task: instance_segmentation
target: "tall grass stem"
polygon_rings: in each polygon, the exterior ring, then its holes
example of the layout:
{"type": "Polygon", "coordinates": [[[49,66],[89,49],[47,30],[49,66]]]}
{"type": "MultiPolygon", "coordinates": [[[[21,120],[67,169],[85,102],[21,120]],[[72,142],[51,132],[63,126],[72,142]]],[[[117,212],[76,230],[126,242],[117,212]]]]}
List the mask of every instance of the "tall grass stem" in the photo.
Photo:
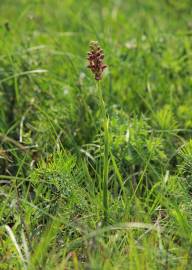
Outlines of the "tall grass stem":
{"type": "Polygon", "coordinates": [[[104,212],[103,223],[106,224],[108,223],[108,182],[109,162],[109,119],[106,113],[105,104],[103,98],[103,96],[100,82],[98,80],[97,84],[98,92],[99,96],[100,108],[104,131],[104,147],[103,166],[102,182],[103,186],[103,210],[104,212]]]}

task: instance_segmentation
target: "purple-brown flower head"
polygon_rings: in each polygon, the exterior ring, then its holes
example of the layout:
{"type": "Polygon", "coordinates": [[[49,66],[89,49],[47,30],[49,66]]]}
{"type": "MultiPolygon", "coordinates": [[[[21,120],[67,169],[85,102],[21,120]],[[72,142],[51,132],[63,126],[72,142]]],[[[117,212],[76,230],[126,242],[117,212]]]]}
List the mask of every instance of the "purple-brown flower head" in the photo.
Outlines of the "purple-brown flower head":
{"type": "Polygon", "coordinates": [[[101,80],[104,69],[108,66],[103,63],[104,57],[103,51],[99,45],[97,41],[93,41],[91,42],[90,43],[90,52],[88,52],[88,59],[89,63],[88,68],[90,68],[92,72],[95,76],[95,80],[101,80]]]}

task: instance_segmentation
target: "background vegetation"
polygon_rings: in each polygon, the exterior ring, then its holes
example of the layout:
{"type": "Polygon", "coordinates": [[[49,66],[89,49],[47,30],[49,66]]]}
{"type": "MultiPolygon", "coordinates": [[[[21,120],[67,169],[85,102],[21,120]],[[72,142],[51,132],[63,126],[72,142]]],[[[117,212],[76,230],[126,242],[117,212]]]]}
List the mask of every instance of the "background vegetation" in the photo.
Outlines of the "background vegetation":
{"type": "Polygon", "coordinates": [[[192,79],[192,11],[190,0],[100,0],[96,1],[60,0],[0,0],[0,223],[0,270],[15,269],[128,269],[132,270],[153,269],[191,269],[192,261],[192,210],[191,203],[192,181],[192,79]],[[109,146],[110,150],[108,183],[109,199],[109,222],[103,227],[102,180],[104,142],[102,128],[102,117],[99,106],[97,88],[92,75],[87,68],[86,56],[90,40],[98,40],[105,52],[105,61],[108,66],[101,84],[109,120],[109,146]]]}

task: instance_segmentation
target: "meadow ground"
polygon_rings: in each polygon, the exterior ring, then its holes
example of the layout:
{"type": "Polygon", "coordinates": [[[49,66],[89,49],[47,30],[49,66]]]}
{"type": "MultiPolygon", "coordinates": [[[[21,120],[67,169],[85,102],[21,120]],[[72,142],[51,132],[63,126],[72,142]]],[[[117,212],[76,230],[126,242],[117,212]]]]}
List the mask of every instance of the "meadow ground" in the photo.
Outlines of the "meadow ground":
{"type": "Polygon", "coordinates": [[[0,0],[0,226],[0,269],[59,270],[69,269],[134,270],[172,269],[183,270],[192,269],[192,142],[191,138],[192,132],[192,11],[191,0],[100,0],[96,1],[88,0],[0,0]],[[97,84],[87,65],[86,57],[90,40],[98,40],[105,53],[105,62],[108,66],[101,82],[101,88],[105,105],[105,113],[102,113],[97,84]],[[109,117],[109,125],[106,129],[106,123],[109,117]]]}

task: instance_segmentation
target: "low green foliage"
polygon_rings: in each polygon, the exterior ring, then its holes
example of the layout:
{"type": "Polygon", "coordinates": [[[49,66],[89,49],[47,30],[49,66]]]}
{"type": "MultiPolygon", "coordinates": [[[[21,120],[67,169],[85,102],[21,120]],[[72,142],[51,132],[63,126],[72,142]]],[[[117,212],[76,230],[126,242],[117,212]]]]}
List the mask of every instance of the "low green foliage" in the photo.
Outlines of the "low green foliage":
{"type": "Polygon", "coordinates": [[[60,0],[35,1],[19,0],[0,0],[0,182],[0,269],[58,270],[63,269],[127,269],[131,270],[172,269],[184,270],[191,269],[192,261],[192,212],[191,203],[192,181],[192,25],[192,15],[191,0],[176,1],[172,0],[131,0],[127,1],[115,0],[94,1],[60,0]],[[101,83],[102,96],[91,73],[87,68],[86,56],[90,40],[97,40],[105,52],[105,62],[108,67],[105,71],[101,83]],[[101,111],[102,97],[105,105],[101,111]]]}

